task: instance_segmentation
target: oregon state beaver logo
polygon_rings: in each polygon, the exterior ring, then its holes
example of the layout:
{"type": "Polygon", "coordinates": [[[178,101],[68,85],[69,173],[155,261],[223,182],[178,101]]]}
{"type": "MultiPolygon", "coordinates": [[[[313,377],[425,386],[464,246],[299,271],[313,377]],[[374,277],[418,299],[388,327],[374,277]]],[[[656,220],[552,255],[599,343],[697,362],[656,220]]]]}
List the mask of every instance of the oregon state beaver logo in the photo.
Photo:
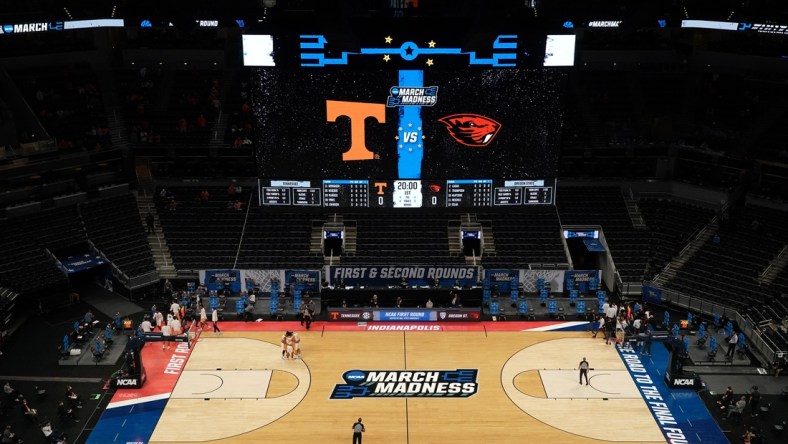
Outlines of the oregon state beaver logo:
{"type": "Polygon", "coordinates": [[[488,117],[476,114],[454,114],[437,119],[446,125],[450,135],[458,142],[464,145],[474,147],[483,147],[488,145],[496,136],[502,125],[498,122],[488,117]]]}

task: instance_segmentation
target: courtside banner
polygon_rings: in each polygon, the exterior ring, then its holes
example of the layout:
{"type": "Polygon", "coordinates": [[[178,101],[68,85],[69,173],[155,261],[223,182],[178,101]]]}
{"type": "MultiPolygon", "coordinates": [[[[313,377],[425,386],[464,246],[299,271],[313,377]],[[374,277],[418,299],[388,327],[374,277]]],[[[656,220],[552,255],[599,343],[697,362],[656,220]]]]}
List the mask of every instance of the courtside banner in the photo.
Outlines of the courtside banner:
{"type": "Polygon", "coordinates": [[[565,288],[572,288],[572,283],[583,293],[585,293],[596,290],[600,284],[601,271],[597,270],[567,270],[565,273],[565,288]]]}
{"type": "Polygon", "coordinates": [[[400,285],[404,278],[410,287],[433,286],[435,279],[439,280],[442,287],[450,287],[457,283],[464,287],[477,285],[480,275],[479,267],[471,266],[423,266],[419,265],[405,266],[385,266],[376,265],[372,266],[327,266],[329,284],[333,286],[342,284],[355,287],[367,286],[372,287],[384,287],[400,285]]]}
{"type": "Polygon", "coordinates": [[[642,286],[642,296],[644,301],[654,304],[661,305],[663,300],[662,289],[653,286],[647,285],[642,286]]]}
{"type": "Polygon", "coordinates": [[[345,321],[360,322],[371,321],[373,316],[372,310],[337,308],[328,308],[328,321],[345,321]]]}
{"type": "Polygon", "coordinates": [[[220,291],[226,287],[227,285],[232,293],[240,293],[242,288],[241,285],[242,280],[240,274],[241,274],[240,270],[230,269],[223,270],[203,270],[199,271],[199,279],[209,291],[220,291]]]}
{"type": "Polygon", "coordinates": [[[378,309],[365,309],[330,307],[328,310],[328,321],[341,321],[362,322],[373,321],[396,322],[473,322],[481,320],[481,315],[479,309],[474,309],[470,308],[464,309],[436,309],[404,308],[378,309]]]}
{"type": "Polygon", "coordinates": [[[519,283],[519,270],[505,269],[484,269],[484,278],[489,280],[492,291],[509,292],[511,289],[511,285],[512,279],[517,279],[519,283]]]}
{"type": "Polygon", "coordinates": [[[303,291],[311,293],[319,293],[320,287],[320,271],[316,270],[285,270],[285,282],[291,285],[296,284],[300,284],[303,291]]]}

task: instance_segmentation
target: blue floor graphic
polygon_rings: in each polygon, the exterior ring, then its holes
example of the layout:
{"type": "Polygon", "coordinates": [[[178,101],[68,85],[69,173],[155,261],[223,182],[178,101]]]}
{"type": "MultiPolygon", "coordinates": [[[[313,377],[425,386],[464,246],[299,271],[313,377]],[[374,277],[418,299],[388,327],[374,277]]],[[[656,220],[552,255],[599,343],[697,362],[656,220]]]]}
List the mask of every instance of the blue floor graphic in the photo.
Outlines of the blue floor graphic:
{"type": "Polygon", "coordinates": [[[119,407],[106,409],[85,444],[107,444],[111,443],[128,444],[146,444],[150,438],[167,402],[167,398],[119,407]]]}
{"type": "Polygon", "coordinates": [[[660,427],[668,443],[675,444],[690,443],[694,444],[709,443],[727,443],[728,439],[721,430],[697,393],[691,389],[670,389],[664,381],[664,375],[668,365],[669,352],[663,343],[655,342],[652,348],[652,356],[645,356],[626,346],[617,348],[638,388],[660,427]]]}

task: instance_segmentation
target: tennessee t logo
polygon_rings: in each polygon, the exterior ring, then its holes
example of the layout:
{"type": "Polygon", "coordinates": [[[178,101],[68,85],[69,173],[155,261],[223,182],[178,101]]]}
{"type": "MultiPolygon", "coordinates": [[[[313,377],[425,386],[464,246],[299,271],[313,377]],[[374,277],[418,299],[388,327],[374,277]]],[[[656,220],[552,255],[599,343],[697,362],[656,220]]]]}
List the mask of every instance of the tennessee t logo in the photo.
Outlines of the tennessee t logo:
{"type": "Polygon", "coordinates": [[[385,104],[337,101],[326,100],[327,122],[335,122],[338,117],[345,116],[350,119],[351,135],[351,144],[350,149],[343,153],[343,161],[360,160],[370,160],[374,159],[374,153],[367,148],[365,136],[365,119],[368,117],[374,117],[380,124],[386,123],[385,116],[385,104]]]}

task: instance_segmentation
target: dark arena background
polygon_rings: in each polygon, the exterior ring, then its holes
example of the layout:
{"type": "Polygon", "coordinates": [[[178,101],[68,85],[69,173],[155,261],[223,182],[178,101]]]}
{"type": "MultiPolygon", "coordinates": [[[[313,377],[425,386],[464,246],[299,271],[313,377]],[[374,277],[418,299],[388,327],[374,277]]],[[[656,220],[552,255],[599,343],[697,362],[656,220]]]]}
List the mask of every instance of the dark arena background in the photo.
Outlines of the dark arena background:
{"type": "Polygon", "coordinates": [[[788,417],[788,153],[788,9],[782,0],[670,0],[262,0],[192,1],[6,0],[0,8],[0,369],[3,442],[111,444],[300,442],[306,437],[330,444],[350,441],[358,431],[368,443],[723,443],[783,443],[788,417]]]}

